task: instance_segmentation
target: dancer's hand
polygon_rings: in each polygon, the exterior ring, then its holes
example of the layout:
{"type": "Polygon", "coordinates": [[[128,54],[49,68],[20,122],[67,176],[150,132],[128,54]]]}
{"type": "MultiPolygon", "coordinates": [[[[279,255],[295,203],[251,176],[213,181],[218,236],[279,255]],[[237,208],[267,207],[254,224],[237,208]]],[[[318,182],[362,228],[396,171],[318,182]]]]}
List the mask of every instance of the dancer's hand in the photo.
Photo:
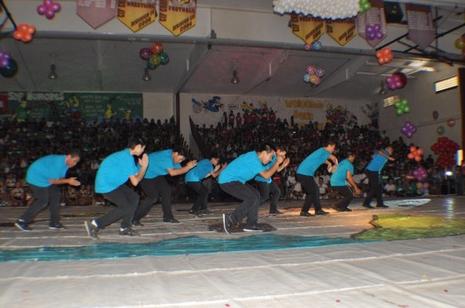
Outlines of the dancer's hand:
{"type": "Polygon", "coordinates": [[[67,179],[68,181],[68,185],[75,186],[80,186],[81,184],[77,179],[76,177],[71,177],[67,179]]]}
{"type": "Polygon", "coordinates": [[[362,192],[357,186],[355,189],[355,195],[359,196],[363,193],[362,192]]]}
{"type": "Polygon", "coordinates": [[[283,163],[283,166],[284,168],[288,166],[290,162],[290,159],[288,158],[286,158],[283,163]]]}
{"type": "Polygon", "coordinates": [[[190,161],[185,165],[190,169],[196,166],[197,165],[197,161],[195,160],[191,160],[193,161],[190,161]]]}
{"type": "Polygon", "coordinates": [[[148,156],[147,154],[143,154],[142,158],[140,158],[139,157],[138,162],[141,167],[147,167],[148,165],[148,156]]]}

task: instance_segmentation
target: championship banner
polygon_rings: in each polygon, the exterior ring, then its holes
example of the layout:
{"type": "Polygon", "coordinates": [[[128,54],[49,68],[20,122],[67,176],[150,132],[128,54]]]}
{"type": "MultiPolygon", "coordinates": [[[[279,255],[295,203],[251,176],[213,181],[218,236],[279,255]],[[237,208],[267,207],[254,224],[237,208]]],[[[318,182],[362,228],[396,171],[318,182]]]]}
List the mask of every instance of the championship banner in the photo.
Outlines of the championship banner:
{"type": "Polygon", "coordinates": [[[384,9],[384,4],[382,0],[370,0],[372,7],[364,13],[358,15],[356,21],[358,34],[365,39],[370,46],[374,47],[386,38],[387,29],[385,16],[384,9]]]}
{"type": "Polygon", "coordinates": [[[435,30],[433,22],[432,14],[430,6],[417,5],[411,4],[406,4],[406,7],[409,33],[408,31],[408,39],[410,40],[419,46],[419,48],[424,49],[428,47],[435,39],[435,30]]]}
{"type": "Polygon", "coordinates": [[[159,23],[175,36],[178,36],[191,29],[196,25],[196,0],[160,0],[159,3],[160,16],[159,23]]]}
{"type": "Polygon", "coordinates": [[[341,46],[344,46],[352,40],[356,35],[355,20],[351,19],[349,20],[334,21],[330,20],[326,21],[326,31],[329,36],[341,46]]]}
{"type": "Polygon", "coordinates": [[[96,29],[111,20],[115,17],[117,12],[117,0],[76,0],[76,9],[77,15],[93,28],[96,29]]]}
{"type": "Polygon", "coordinates": [[[125,25],[134,32],[137,32],[155,21],[157,17],[156,4],[156,0],[133,0],[129,1],[125,0],[118,0],[118,19],[125,25]]]}
{"type": "Polygon", "coordinates": [[[302,16],[295,14],[291,14],[291,18],[290,22],[293,33],[304,41],[306,44],[310,45],[321,38],[325,31],[325,22],[321,19],[310,17],[302,16]]]}

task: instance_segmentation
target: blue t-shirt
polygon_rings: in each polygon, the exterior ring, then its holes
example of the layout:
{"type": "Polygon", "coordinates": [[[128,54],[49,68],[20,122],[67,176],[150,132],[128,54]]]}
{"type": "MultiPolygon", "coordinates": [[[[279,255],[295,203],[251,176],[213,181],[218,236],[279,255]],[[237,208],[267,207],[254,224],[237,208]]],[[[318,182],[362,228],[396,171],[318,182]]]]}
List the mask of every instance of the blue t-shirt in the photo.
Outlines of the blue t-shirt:
{"type": "Polygon", "coordinates": [[[203,159],[198,162],[196,166],[189,171],[185,176],[185,181],[186,183],[191,182],[201,182],[207,175],[213,171],[213,166],[210,161],[209,159],[203,159]]]}
{"type": "MultiPolygon", "coordinates": [[[[259,182],[270,183],[272,182],[272,177],[271,177],[268,179],[266,179],[259,174],[255,177],[255,179],[254,180],[259,182]]],[[[267,164],[265,166],[266,170],[270,169],[276,162],[277,158],[276,159],[276,155],[273,155],[273,157],[271,161],[267,164]]]]}
{"type": "Polygon", "coordinates": [[[103,160],[98,169],[95,181],[95,191],[98,193],[109,193],[125,183],[130,176],[134,176],[140,171],[134,160],[134,156],[131,154],[129,149],[125,149],[109,155],[103,160]]]}
{"type": "Polygon", "coordinates": [[[345,159],[345,160],[338,164],[336,171],[331,175],[330,181],[330,185],[333,186],[346,186],[347,184],[346,177],[347,179],[347,171],[349,171],[353,176],[354,172],[354,168],[352,164],[349,160],[345,159]]]}
{"type": "Polygon", "coordinates": [[[168,174],[168,169],[177,169],[182,167],[179,163],[174,163],[172,156],[173,150],[171,149],[164,150],[155,152],[148,154],[149,162],[147,170],[144,177],[146,179],[151,179],[155,178],[159,176],[163,176],[168,174]]]}
{"type": "Polygon", "coordinates": [[[326,150],[322,147],[320,148],[309,155],[302,161],[297,170],[297,174],[299,174],[307,176],[314,176],[315,173],[318,168],[328,159],[331,154],[326,150]]]}
{"type": "Polygon", "coordinates": [[[266,166],[261,163],[256,151],[252,151],[241,155],[232,161],[221,173],[218,180],[219,184],[223,184],[237,181],[243,184],[252,179],[254,176],[263,171],[266,170],[266,166]]]}
{"type": "MultiPolygon", "coordinates": [[[[367,166],[366,169],[373,172],[378,172],[380,173],[386,163],[388,159],[388,158],[378,153],[376,153],[373,157],[373,158],[367,166]]],[[[384,154],[388,155],[387,153],[384,154]]]]}
{"type": "Polygon", "coordinates": [[[32,185],[39,187],[49,187],[52,185],[48,180],[56,179],[60,179],[65,177],[68,167],[65,161],[67,155],[48,155],[38,159],[31,164],[27,171],[26,178],[26,182],[32,185]]]}

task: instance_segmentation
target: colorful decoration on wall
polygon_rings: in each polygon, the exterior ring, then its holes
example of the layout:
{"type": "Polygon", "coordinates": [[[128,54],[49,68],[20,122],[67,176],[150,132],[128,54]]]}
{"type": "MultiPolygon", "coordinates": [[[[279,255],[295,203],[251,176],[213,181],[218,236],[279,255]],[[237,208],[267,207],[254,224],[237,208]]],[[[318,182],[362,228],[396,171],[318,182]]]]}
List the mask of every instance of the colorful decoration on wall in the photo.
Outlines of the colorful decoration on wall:
{"type": "Polygon", "coordinates": [[[396,73],[394,73],[390,76],[386,78],[386,83],[388,87],[390,90],[394,90],[401,89],[405,87],[407,83],[407,77],[404,73],[398,72],[396,73]]]}
{"type": "Polygon", "coordinates": [[[356,16],[360,8],[359,5],[359,0],[308,0],[304,1],[300,0],[273,0],[274,11],[279,14],[289,13],[293,13],[305,16],[308,15],[325,19],[344,19],[356,16]]]}
{"type": "Polygon", "coordinates": [[[1,75],[6,78],[10,78],[14,76],[17,72],[18,67],[16,61],[12,58],[10,57],[8,61],[7,65],[4,66],[0,68],[0,75],[1,75]]]}
{"type": "Polygon", "coordinates": [[[93,28],[96,29],[116,17],[117,11],[117,1],[111,0],[90,1],[76,0],[76,7],[77,15],[93,28]]]}
{"type": "Polygon", "coordinates": [[[57,1],[49,0],[43,0],[42,4],[40,4],[37,8],[37,13],[40,15],[44,16],[48,19],[52,19],[54,18],[56,13],[58,13],[61,9],[61,5],[57,1]]]}
{"type": "Polygon", "coordinates": [[[416,180],[422,182],[422,181],[427,180],[426,179],[428,175],[426,169],[423,167],[421,166],[417,168],[413,171],[413,176],[414,176],[416,180]]]}
{"type": "Polygon", "coordinates": [[[438,135],[443,135],[445,131],[445,128],[441,125],[442,126],[438,126],[436,131],[438,135]]]}
{"type": "Polygon", "coordinates": [[[295,14],[291,14],[290,25],[292,29],[293,34],[297,36],[304,41],[305,44],[313,47],[312,44],[320,39],[323,34],[324,34],[325,28],[324,26],[325,24],[323,20],[312,17],[308,17],[300,15],[295,14]]]}
{"type": "Polygon", "coordinates": [[[193,111],[196,113],[200,113],[202,110],[206,112],[215,112],[215,113],[220,111],[223,110],[223,105],[221,102],[221,97],[217,96],[213,96],[212,98],[206,101],[199,101],[194,98],[192,98],[193,107],[193,111]]]}
{"type": "Polygon", "coordinates": [[[409,150],[410,150],[409,154],[408,155],[408,159],[418,161],[416,162],[420,162],[422,160],[423,154],[423,150],[420,148],[415,146],[411,146],[409,150]]]}
{"type": "Polygon", "coordinates": [[[156,0],[135,0],[131,1],[118,1],[118,19],[133,32],[137,32],[141,30],[155,21],[157,17],[156,4],[156,0]]]}
{"type": "Polygon", "coordinates": [[[439,137],[436,142],[431,146],[431,150],[438,156],[436,160],[436,165],[443,168],[449,168],[454,166],[455,162],[455,155],[459,147],[457,143],[446,137],[439,137]]]}
{"type": "Polygon", "coordinates": [[[405,135],[406,137],[410,138],[416,133],[417,129],[415,125],[409,121],[406,121],[401,129],[401,133],[405,135]]]}
{"type": "Polygon", "coordinates": [[[0,69],[6,67],[8,64],[11,58],[11,56],[6,52],[0,52],[0,69]]]}
{"type": "Polygon", "coordinates": [[[309,83],[314,86],[318,86],[321,82],[321,78],[323,77],[325,73],[323,69],[315,66],[313,65],[309,65],[306,69],[306,73],[304,74],[304,78],[303,78],[305,83],[309,83]]]}
{"type": "Polygon", "coordinates": [[[365,12],[358,15],[356,21],[357,26],[357,30],[360,36],[365,39],[370,46],[374,47],[380,43],[386,36],[386,23],[384,11],[384,2],[381,0],[370,0],[372,7],[365,12]]]}
{"type": "Polygon", "coordinates": [[[359,0],[359,9],[360,13],[364,13],[371,8],[371,4],[369,0],[359,0]]]}
{"type": "Polygon", "coordinates": [[[188,0],[176,1],[160,0],[159,3],[160,16],[159,20],[160,24],[164,27],[175,36],[178,36],[191,29],[196,26],[196,0],[188,0]]]}
{"type": "Polygon", "coordinates": [[[398,101],[394,104],[396,110],[396,114],[399,116],[410,111],[410,108],[407,100],[406,99],[402,99],[398,101]]]}
{"type": "Polygon", "coordinates": [[[355,19],[351,19],[349,20],[326,21],[326,31],[329,36],[341,46],[344,46],[350,42],[356,35],[355,19]]]}
{"type": "Polygon", "coordinates": [[[376,56],[379,64],[382,65],[388,63],[390,63],[393,59],[393,54],[391,49],[387,47],[376,52],[376,56]]]}
{"type": "Polygon", "coordinates": [[[451,119],[453,118],[447,120],[447,125],[450,127],[454,127],[456,123],[455,119],[451,119]]]}
{"type": "Polygon", "coordinates": [[[33,25],[25,24],[19,24],[16,29],[13,33],[13,37],[17,40],[22,42],[27,43],[31,41],[36,30],[34,26],[33,25]]]}
{"type": "Polygon", "coordinates": [[[410,4],[408,2],[406,5],[408,28],[408,39],[417,44],[420,49],[424,49],[428,47],[435,39],[436,34],[436,30],[434,24],[431,10],[430,6],[410,4]]]}
{"type": "Polygon", "coordinates": [[[162,43],[158,42],[156,42],[152,44],[150,48],[141,48],[139,51],[139,55],[142,60],[147,61],[147,67],[152,70],[156,69],[159,66],[168,64],[169,60],[169,56],[168,55],[164,50],[162,43]]]}

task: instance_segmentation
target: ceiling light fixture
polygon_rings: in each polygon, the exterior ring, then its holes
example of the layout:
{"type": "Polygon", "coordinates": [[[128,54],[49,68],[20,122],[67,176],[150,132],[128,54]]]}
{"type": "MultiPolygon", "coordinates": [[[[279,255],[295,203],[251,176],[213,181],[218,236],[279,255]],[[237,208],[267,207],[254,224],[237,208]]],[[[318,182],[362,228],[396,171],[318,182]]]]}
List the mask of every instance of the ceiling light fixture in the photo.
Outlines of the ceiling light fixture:
{"type": "Polygon", "coordinates": [[[57,77],[56,70],[56,66],[55,64],[51,64],[50,67],[50,71],[48,75],[48,78],[52,80],[53,80],[57,79],[58,75],[57,77]]]}
{"type": "Polygon", "coordinates": [[[233,70],[233,76],[231,80],[231,83],[235,85],[239,83],[240,81],[237,75],[237,71],[235,70],[233,70]]]}
{"type": "Polygon", "coordinates": [[[149,74],[149,69],[147,68],[144,69],[144,74],[142,79],[145,81],[150,81],[151,79],[150,72],[149,74]]]}

